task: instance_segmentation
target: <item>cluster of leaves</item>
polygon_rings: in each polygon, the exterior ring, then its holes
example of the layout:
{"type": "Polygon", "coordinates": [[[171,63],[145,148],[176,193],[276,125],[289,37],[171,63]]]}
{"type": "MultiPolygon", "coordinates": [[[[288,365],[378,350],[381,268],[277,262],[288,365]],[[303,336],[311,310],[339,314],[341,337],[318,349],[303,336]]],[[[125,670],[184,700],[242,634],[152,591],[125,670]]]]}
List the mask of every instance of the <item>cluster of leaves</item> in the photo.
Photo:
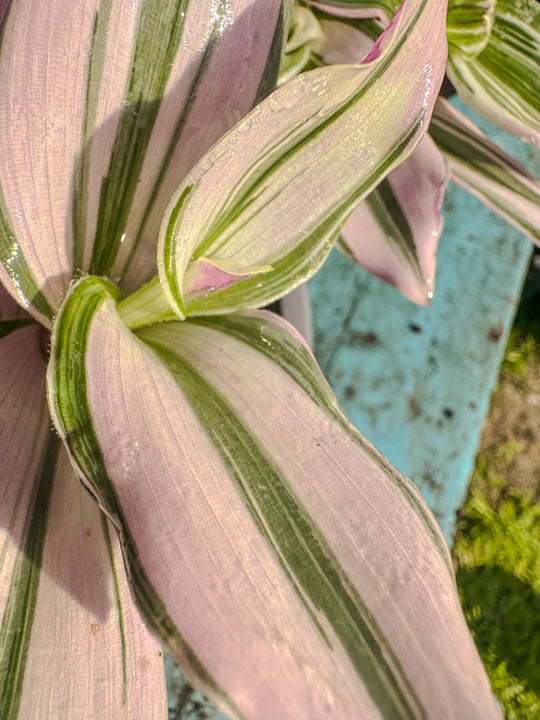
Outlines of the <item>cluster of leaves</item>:
{"type": "Polygon", "coordinates": [[[342,415],[304,340],[283,320],[259,308],[288,292],[316,272],[334,244],[418,302],[428,302],[433,292],[435,245],[442,226],[440,208],[447,172],[538,241],[539,183],[437,96],[447,67],[456,87],[484,103],[503,123],[538,141],[540,101],[527,87],[540,35],[538,6],[525,0],[516,14],[508,3],[429,0],[382,1],[336,0],[319,7],[282,0],[105,0],[0,0],[0,405],[0,681],[2,718],[110,717],[157,718],[166,715],[161,650],[145,626],[177,657],[192,681],[235,718],[498,718],[499,712],[460,608],[447,546],[416,488],[387,463],[342,415]]]}

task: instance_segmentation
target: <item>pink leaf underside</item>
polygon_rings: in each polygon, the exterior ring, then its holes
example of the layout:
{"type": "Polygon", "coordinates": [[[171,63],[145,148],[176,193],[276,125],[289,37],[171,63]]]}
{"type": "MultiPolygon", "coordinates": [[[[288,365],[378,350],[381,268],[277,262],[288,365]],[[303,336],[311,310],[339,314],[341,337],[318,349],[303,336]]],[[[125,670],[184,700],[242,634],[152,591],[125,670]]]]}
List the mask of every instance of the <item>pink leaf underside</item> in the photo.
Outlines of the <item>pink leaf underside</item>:
{"type": "MultiPolygon", "coordinates": [[[[345,253],[355,262],[393,286],[412,301],[421,304],[429,304],[432,295],[438,240],[443,224],[441,210],[448,174],[443,157],[430,137],[424,137],[420,144],[406,160],[388,175],[387,180],[404,215],[409,226],[419,267],[411,267],[392,239],[387,237],[368,204],[363,203],[353,213],[343,229],[342,234],[348,247],[345,253]]],[[[373,50],[373,41],[357,29],[342,22],[321,20],[324,38],[314,49],[327,64],[339,63],[366,62],[373,50]]]]}
{"type": "Polygon", "coordinates": [[[193,297],[204,296],[211,292],[224,289],[231,286],[240,279],[246,279],[271,270],[271,266],[250,267],[249,272],[242,268],[238,268],[232,263],[222,262],[218,264],[203,257],[190,265],[184,276],[184,295],[193,297]]]}
{"type": "Polygon", "coordinates": [[[397,27],[399,19],[407,4],[404,0],[392,18],[385,32],[381,35],[379,37],[374,44],[372,49],[364,59],[363,62],[371,62],[376,60],[381,54],[385,45],[388,45],[390,40],[393,28],[397,27]]]}
{"type": "Polygon", "coordinates": [[[338,18],[334,20],[323,19],[319,20],[324,36],[318,41],[311,44],[315,53],[321,57],[324,63],[328,65],[344,63],[362,63],[374,47],[374,42],[372,38],[356,28],[341,21],[338,18]]]}
{"type": "MultiPolygon", "coordinates": [[[[211,675],[248,718],[380,718],[379,713],[356,676],[350,660],[323,616],[318,614],[332,650],[317,631],[226,471],[217,449],[175,381],[153,352],[130,334],[117,317],[112,303],[104,304],[92,321],[87,343],[87,391],[94,427],[120,504],[138,549],[139,560],[182,635],[211,675]]],[[[259,351],[216,330],[188,322],[171,322],[158,327],[166,334],[166,346],[189,362],[215,387],[291,483],[292,491],[310,514],[360,593],[405,668],[411,672],[419,695],[433,711],[432,717],[472,718],[471,707],[485,720],[496,717],[489,687],[464,622],[450,573],[416,514],[374,457],[353,444],[349,435],[317,408],[303,391],[259,351]]],[[[272,314],[254,313],[263,327],[273,325],[272,314]]]]}
{"type": "MultiPolygon", "coordinates": [[[[96,11],[107,17],[99,0],[67,3],[63,0],[29,0],[14,3],[7,17],[0,52],[0,96],[10,99],[0,104],[0,182],[4,196],[3,209],[37,285],[52,306],[56,308],[72,276],[74,231],[72,219],[75,183],[86,183],[77,218],[84,230],[79,240],[84,247],[82,269],[88,269],[94,244],[102,185],[110,169],[109,164],[121,116],[130,111],[125,102],[140,14],[147,4],[112,0],[105,42],[93,52],[94,82],[87,97],[89,70],[87,48],[91,48],[96,11]],[[85,158],[85,178],[80,179],[81,158],[85,158]]],[[[125,225],[114,232],[120,247],[110,276],[123,278],[123,288],[132,291],[153,275],[156,268],[156,241],[161,218],[173,191],[202,154],[252,107],[265,69],[282,0],[231,0],[219,22],[209,57],[201,72],[202,54],[219,8],[214,0],[198,0],[187,5],[184,33],[169,74],[164,98],[150,98],[147,104],[160,103],[125,225]]],[[[18,300],[18,284],[9,279],[7,270],[0,263],[0,278],[18,300]]],[[[138,135],[130,139],[131,147],[137,147],[138,135]]]]}
{"type": "Polygon", "coordinates": [[[109,529],[118,587],[115,591],[107,541],[99,509],[76,481],[66,453],[50,430],[50,420],[45,399],[45,362],[39,346],[39,328],[34,326],[18,330],[0,340],[0,616],[9,630],[2,641],[10,643],[9,620],[4,614],[26,603],[31,626],[11,628],[16,633],[30,632],[27,658],[3,657],[4,647],[0,646],[0,686],[8,687],[3,673],[17,677],[15,694],[19,705],[18,718],[37,720],[65,718],[164,718],[167,711],[163,666],[160,648],[147,632],[130,598],[116,535],[110,524],[109,529]],[[34,605],[19,587],[21,598],[14,598],[19,582],[24,583],[26,577],[19,574],[21,559],[35,547],[28,540],[28,524],[30,516],[38,522],[46,511],[37,505],[44,499],[43,486],[52,485],[46,529],[38,536],[36,542],[42,552],[38,587],[34,605]],[[44,453],[48,443],[57,444],[59,454],[47,466],[51,472],[43,474],[44,453]]]}
{"type": "Polygon", "coordinates": [[[420,273],[405,258],[399,247],[387,237],[367,203],[362,203],[352,214],[342,230],[342,234],[347,246],[346,254],[358,264],[394,287],[412,301],[421,305],[428,305],[433,295],[438,240],[443,227],[442,204],[448,177],[446,165],[440,152],[431,138],[426,136],[411,155],[397,168],[390,173],[387,180],[410,228],[420,273]]]}

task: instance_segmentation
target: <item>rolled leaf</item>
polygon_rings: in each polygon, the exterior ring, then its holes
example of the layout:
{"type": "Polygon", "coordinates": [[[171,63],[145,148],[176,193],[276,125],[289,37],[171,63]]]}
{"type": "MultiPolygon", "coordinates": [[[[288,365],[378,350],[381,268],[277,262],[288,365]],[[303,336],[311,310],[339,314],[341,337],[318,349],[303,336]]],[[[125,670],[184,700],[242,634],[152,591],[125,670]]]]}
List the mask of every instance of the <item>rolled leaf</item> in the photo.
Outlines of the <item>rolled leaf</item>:
{"type": "Polygon", "coordinates": [[[56,321],[48,375],[50,403],[56,425],[85,481],[119,529],[133,590],[148,621],[199,686],[234,717],[367,719],[499,717],[482,667],[459,607],[449,555],[441,534],[417,490],[376,452],[342,416],[331,392],[304,343],[284,322],[267,312],[161,323],[131,334],[116,312],[113,286],[90,277],[73,286],[56,321]]]}
{"type": "Polygon", "coordinates": [[[158,271],[168,301],[180,317],[223,312],[262,305],[279,297],[308,278],[323,261],[351,211],[373,187],[413,150],[426,130],[434,100],[443,76],[446,55],[445,22],[445,1],[406,0],[363,64],[326,67],[305,74],[279,88],[208,152],[181,185],[172,200],[160,233],[158,271]],[[219,285],[211,280],[206,288],[191,285],[190,272],[200,264],[209,262],[219,270],[219,285]],[[232,263],[236,270],[224,284],[223,273],[232,263]],[[242,268],[246,279],[238,279],[242,268]],[[273,269],[259,272],[266,265],[273,269]]]}
{"type": "Polygon", "coordinates": [[[320,39],[324,34],[313,12],[308,7],[294,5],[292,11],[289,32],[284,55],[281,62],[279,78],[279,83],[282,84],[294,77],[301,72],[310,60],[311,52],[310,46],[313,41],[320,39]]]}
{"type": "Polygon", "coordinates": [[[127,292],[135,289],[155,273],[157,236],[163,213],[175,188],[204,152],[276,85],[284,31],[282,0],[142,0],[136,3],[119,0],[89,0],[67,3],[63,0],[29,0],[13,3],[4,21],[0,44],[0,145],[0,277],[15,299],[48,326],[73,276],[87,271],[114,277],[127,292]]]}
{"type": "Polygon", "coordinates": [[[502,128],[528,142],[538,145],[540,141],[540,77],[538,63],[540,55],[540,4],[535,0],[496,0],[494,21],[487,45],[472,61],[461,50],[450,47],[447,72],[460,97],[475,110],[502,128]]]}
{"type": "Polygon", "coordinates": [[[447,20],[447,35],[450,48],[450,52],[460,53],[468,59],[474,59],[486,46],[490,37],[494,19],[496,0],[449,0],[447,20]]]}
{"type": "Polygon", "coordinates": [[[495,212],[503,217],[536,243],[540,245],[540,182],[521,165],[484,136],[474,124],[447,101],[440,97],[436,104],[430,127],[430,133],[437,143],[447,162],[452,180],[477,197],[495,212]]]}
{"type": "Polygon", "coordinates": [[[57,720],[61,718],[162,718],[167,714],[161,649],[148,634],[130,598],[117,539],[97,507],[76,481],[65,450],[51,429],[44,393],[45,360],[41,350],[39,326],[24,328],[16,328],[0,337],[0,498],[0,688],[0,716],[4,720],[57,720]]]}
{"type": "Polygon", "coordinates": [[[428,305],[433,297],[437,246],[443,224],[441,209],[448,176],[446,165],[440,152],[435,144],[429,137],[425,137],[411,156],[382,182],[353,213],[343,228],[338,244],[340,250],[358,264],[394,287],[412,301],[422,305],[428,305]]]}

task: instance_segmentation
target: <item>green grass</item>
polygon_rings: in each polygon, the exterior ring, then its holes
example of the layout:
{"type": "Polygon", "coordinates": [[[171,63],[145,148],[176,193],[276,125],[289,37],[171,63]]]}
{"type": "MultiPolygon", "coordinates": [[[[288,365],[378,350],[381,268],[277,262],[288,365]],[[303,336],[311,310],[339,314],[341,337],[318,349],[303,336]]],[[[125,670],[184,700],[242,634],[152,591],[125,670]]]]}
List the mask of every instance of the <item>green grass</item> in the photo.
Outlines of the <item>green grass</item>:
{"type": "MultiPolygon", "coordinates": [[[[502,703],[507,720],[538,720],[540,716],[540,504],[533,502],[540,490],[540,478],[531,478],[529,487],[525,486],[518,491],[507,485],[507,467],[521,448],[521,443],[510,440],[504,444],[478,457],[468,499],[461,513],[454,551],[459,589],[466,618],[487,670],[494,691],[502,703]]],[[[527,392],[527,375],[533,363],[540,363],[540,328],[538,306],[536,302],[520,310],[506,352],[502,376],[524,386],[522,391],[527,392]]]]}
{"type": "Polygon", "coordinates": [[[491,507],[481,490],[476,490],[464,508],[460,525],[461,534],[454,550],[458,563],[457,580],[466,617],[491,680],[493,689],[503,703],[508,720],[537,720],[540,716],[540,506],[520,494],[504,497],[496,508],[491,507]]]}
{"type": "Polygon", "coordinates": [[[517,377],[525,377],[529,363],[538,361],[540,357],[540,318],[538,314],[540,307],[540,294],[521,306],[517,316],[506,348],[502,366],[503,371],[509,372],[517,377]]]}

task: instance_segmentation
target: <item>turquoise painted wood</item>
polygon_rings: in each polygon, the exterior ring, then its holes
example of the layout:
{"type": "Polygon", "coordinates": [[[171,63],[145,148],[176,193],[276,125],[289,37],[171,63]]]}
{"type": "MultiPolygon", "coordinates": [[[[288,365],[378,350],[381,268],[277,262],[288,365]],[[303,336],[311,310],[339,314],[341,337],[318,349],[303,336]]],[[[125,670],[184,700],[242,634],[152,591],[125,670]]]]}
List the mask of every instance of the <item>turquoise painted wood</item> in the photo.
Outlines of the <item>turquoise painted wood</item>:
{"type": "MultiPolygon", "coordinates": [[[[444,204],[445,225],[439,246],[435,296],[431,308],[418,308],[389,287],[352,264],[335,251],[308,286],[313,306],[315,354],[346,415],[399,470],[415,481],[436,516],[448,541],[452,541],[457,513],[464,500],[480,436],[532,250],[531,242],[467,193],[450,184],[444,204]]],[[[532,173],[540,174],[540,157],[537,151],[485,121],[457,102],[457,106],[471,117],[491,139],[524,164],[532,173]]]]}

